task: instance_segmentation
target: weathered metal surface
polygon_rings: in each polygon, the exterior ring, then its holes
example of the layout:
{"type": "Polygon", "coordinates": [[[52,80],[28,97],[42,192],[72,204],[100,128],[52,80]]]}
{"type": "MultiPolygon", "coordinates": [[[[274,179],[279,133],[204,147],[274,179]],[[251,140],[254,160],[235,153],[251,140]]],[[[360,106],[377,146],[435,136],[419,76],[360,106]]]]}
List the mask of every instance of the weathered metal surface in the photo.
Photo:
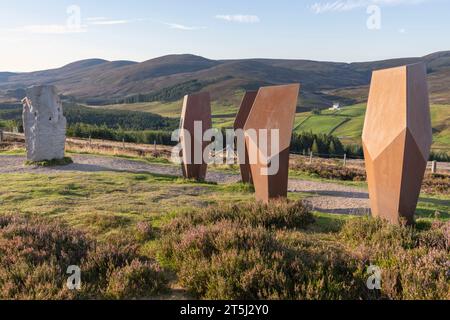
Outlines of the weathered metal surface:
{"type": "Polygon", "coordinates": [[[292,85],[274,86],[261,88],[258,92],[244,127],[246,134],[246,143],[249,154],[250,161],[251,173],[255,187],[256,196],[257,200],[267,203],[271,200],[280,198],[287,197],[290,146],[300,86],[298,83],[292,85]],[[250,130],[256,130],[258,136],[267,129],[267,143],[263,142],[255,136],[247,135],[250,130]],[[274,168],[274,165],[278,159],[278,170],[269,174],[265,171],[274,168]],[[278,132],[278,137],[272,139],[272,132],[278,132]],[[277,148],[274,148],[274,142],[277,148]]]}
{"type": "Polygon", "coordinates": [[[408,224],[414,223],[414,216],[429,155],[432,142],[432,131],[426,69],[424,64],[420,63],[401,67],[377,71],[373,74],[362,140],[364,149],[372,213],[373,216],[385,219],[397,225],[401,219],[406,219],[408,224]]]}
{"type": "Polygon", "coordinates": [[[183,106],[180,129],[182,129],[180,135],[180,140],[182,151],[182,164],[183,174],[185,178],[201,181],[205,180],[207,169],[207,164],[203,156],[204,150],[210,142],[203,141],[203,134],[212,127],[210,97],[209,93],[200,93],[185,96],[183,106]],[[202,126],[196,133],[195,126],[196,122],[202,126]],[[191,136],[189,138],[185,137],[187,133],[191,136]]]}
{"type": "MultiPolygon", "coordinates": [[[[244,127],[250,113],[252,107],[257,95],[258,91],[247,91],[244,96],[238,113],[234,125],[234,131],[241,130],[241,133],[243,133],[244,127]]],[[[251,167],[250,169],[248,150],[245,141],[239,141],[239,143],[243,143],[244,150],[240,150],[238,147],[238,156],[240,167],[242,182],[246,183],[253,184],[251,173],[251,167]]],[[[244,140],[245,138],[243,134],[237,136],[237,139],[241,139],[244,140]]]]}

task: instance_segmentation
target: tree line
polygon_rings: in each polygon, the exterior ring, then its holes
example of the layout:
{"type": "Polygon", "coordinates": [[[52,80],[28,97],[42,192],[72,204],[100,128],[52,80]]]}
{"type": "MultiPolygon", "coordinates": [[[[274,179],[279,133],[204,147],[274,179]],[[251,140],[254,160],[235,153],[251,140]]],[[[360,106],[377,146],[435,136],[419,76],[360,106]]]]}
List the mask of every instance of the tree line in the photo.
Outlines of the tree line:
{"type": "MultiPolygon", "coordinates": [[[[64,103],[64,113],[68,121],[67,135],[72,137],[100,139],[133,143],[152,144],[156,141],[157,144],[170,146],[175,144],[171,139],[172,131],[179,127],[179,119],[166,118],[155,114],[133,111],[97,109],[84,107],[74,103],[64,103]]],[[[308,155],[312,152],[315,156],[328,157],[343,157],[345,153],[348,158],[364,158],[362,145],[344,145],[337,136],[304,132],[302,133],[294,133],[292,137],[291,151],[294,153],[308,155]]],[[[22,119],[22,104],[0,104],[0,127],[7,129],[18,128],[19,132],[23,132],[22,119]]],[[[431,153],[430,159],[442,162],[450,162],[450,155],[445,152],[431,153]]]]}
{"type": "Polygon", "coordinates": [[[111,128],[104,124],[100,125],[93,125],[82,123],[77,123],[68,125],[67,136],[71,137],[89,139],[87,138],[115,141],[123,141],[128,143],[151,144],[156,143],[160,145],[164,145],[171,146],[177,143],[171,141],[172,131],[154,130],[142,130],[138,131],[128,130],[121,128],[111,128]]]}

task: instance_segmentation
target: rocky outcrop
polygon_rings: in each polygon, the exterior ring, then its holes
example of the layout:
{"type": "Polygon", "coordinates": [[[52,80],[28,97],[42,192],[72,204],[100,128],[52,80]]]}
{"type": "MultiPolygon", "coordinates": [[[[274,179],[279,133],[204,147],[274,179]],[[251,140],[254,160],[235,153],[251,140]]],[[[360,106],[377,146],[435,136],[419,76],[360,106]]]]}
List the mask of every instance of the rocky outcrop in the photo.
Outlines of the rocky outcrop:
{"type": "Polygon", "coordinates": [[[27,157],[28,161],[40,161],[58,159],[64,159],[67,121],[63,114],[63,110],[61,102],[54,86],[34,86],[26,90],[27,97],[23,101],[23,124],[26,141],[27,157]]]}

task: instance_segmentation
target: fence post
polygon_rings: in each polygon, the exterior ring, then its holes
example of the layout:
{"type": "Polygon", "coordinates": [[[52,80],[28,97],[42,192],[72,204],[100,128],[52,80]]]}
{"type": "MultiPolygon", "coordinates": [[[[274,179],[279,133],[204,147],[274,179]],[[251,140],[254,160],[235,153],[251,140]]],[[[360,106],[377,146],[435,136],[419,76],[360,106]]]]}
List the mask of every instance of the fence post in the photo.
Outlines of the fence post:
{"type": "Polygon", "coordinates": [[[91,148],[92,144],[92,139],[90,134],[89,139],[89,145],[91,148]]]}
{"type": "Polygon", "coordinates": [[[158,152],[157,151],[157,143],[155,139],[154,141],[154,153],[158,152]]]}
{"type": "Polygon", "coordinates": [[[3,131],[4,130],[0,129],[0,142],[3,142],[3,131]]]}
{"type": "Polygon", "coordinates": [[[347,161],[347,154],[344,154],[344,165],[343,163],[344,167],[346,167],[347,161]]]}
{"type": "Polygon", "coordinates": [[[122,142],[122,146],[124,150],[126,146],[125,145],[125,140],[123,137],[122,142]]]}
{"type": "Polygon", "coordinates": [[[313,153],[311,150],[310,157],[310,164],[312,164],[313,160],[313,153]]]}
{"type": "Polygon", "coordinates": [[[432,173],[435,174],[437,173],[437,161],[432,161],[432,173]]]}

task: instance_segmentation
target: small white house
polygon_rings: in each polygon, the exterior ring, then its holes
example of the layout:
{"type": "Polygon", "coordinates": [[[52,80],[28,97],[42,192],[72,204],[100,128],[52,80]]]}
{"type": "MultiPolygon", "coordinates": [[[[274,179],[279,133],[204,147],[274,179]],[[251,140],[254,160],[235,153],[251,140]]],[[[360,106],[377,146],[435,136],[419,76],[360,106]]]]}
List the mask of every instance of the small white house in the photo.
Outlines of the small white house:
{"type": "Polygon", "coordinates": [[[329,109],[329,110],[336,111],[342,110],[341,109],[340,103],[336,102],[338,103],[334,103],[333,105],[334,106],[329,109]]]}

